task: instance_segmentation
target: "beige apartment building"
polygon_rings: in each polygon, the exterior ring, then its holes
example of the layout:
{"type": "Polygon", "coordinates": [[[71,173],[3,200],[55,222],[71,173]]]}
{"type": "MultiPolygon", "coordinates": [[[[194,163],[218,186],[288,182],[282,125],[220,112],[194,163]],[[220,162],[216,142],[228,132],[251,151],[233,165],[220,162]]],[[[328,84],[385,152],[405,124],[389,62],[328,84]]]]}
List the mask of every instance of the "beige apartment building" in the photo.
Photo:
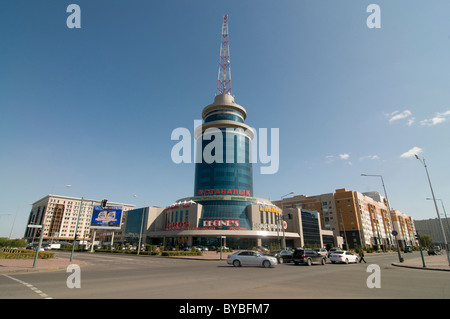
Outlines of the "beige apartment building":
{"type": "Polygon", "coordinates": [[[322,229],[332,231],[334,236],[341,236],[351,249],[359,246],[366,247],[372,247],[375,245],[381,245],[388,248],[396,246],[396,239],[391,232],[395,229],[398,233],[397,238],[401,246],[411,245],[415,245],[414,233],[415,233],[414,223],[412,218],[396,210],[391,211],[393,223],[392,224],[391,219],[385,198],[377,192],[372,192],[362,193],[343,188],[335,190],[335,192],[312,196],[300,195],[284,199],[280,201],[275,201],[274,204],[282,208],[300,208],[317,211],[320,216],[322,229]]]}
{"type": "MultiPolygon", "coordinates": [[[[33,203],[26,228],[24,238],[29,242],[37,241],[37,228],[28,227],[28,225],[42,225],[43,237],[44,241],[63,241],[71,242],[75,237],[75,231],[77,228],[77,240],[86,242],[91,240],[91,230],[90,226],[94,207],[100,205],[101,200],[83,199],[83,204],[80,212],[81,198],[77,198],[57,195],[48,195],[33,203]]],[[[119,230],[105,230],[97,231],[96,240],[100,239],[103,242],[110,240],[114,237],[116,241],[121,241],[123,236],[122,228],[119,230]]],[[[120,203],[108,202],[108,205],[121,206],[123,211],[122,216],[122,226],[125,222],[126,216],[126,211],[133,209],[134,205],[124,204],[120,203]]]]}
{"type": "Polygon", "coordinates": [[[402,240],[404,245],[409,246],[416,246],[416,238],[415,240],[416,230],[414,220],[409,216],[397,210],[391,210],[392,214],[393,223],[396,230],[399,234],[399,240],[402,240]]]}

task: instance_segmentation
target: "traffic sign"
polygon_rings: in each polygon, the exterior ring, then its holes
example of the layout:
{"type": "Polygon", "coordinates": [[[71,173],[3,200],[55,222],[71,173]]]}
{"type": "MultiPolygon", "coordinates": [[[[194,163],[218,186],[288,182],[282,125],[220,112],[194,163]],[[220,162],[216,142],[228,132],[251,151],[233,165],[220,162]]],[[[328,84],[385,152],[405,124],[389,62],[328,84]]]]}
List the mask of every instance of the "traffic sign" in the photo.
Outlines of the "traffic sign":
{"type": "Polygon", "coordinates": [[[42,228],[42,225],[29,225],[26,227],[31,228],[42,228]]]}
{"type": "Polygon", "coordinates": [[[393,236],[397,236],[398,234],[398,232],[394,230],[393,229],[392,234],[393,236]]]}

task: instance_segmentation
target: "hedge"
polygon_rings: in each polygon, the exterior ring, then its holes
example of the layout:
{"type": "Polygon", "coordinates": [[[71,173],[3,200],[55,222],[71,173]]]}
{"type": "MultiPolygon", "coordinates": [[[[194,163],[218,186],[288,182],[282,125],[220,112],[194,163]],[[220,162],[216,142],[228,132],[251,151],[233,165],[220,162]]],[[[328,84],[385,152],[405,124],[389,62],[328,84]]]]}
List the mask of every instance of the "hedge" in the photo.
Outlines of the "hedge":
{"type": "Polygon", "coordinates": [[[202,252],[200,251],[163,251],[162,253],[161,251],[161,256],[202,256],[202,252]]]}
{"type": "MultiPolygon", "coordinates": [[[[1,250],[0,251],[0,259],[34,259],[36,251],[32,250],[18,249],[3,249],[1,250]]],[[[52,252],[44,252],[40,251],[38,255],[39,260],[40,259],[49,259],[54,258],[54,253],[52,252]]]]}
{"type": "MultiPolygon", "coordinates": [[[[140,255],[159,256],[202,256],[202,252],[200,251],[148,251],[140,251],[140,255]]],[[[137,251],[133,250],[134,251],[122,250],[108,250],[96,249],[95,252],[101,252],[117,254],[137,254],[137,251]]]]}

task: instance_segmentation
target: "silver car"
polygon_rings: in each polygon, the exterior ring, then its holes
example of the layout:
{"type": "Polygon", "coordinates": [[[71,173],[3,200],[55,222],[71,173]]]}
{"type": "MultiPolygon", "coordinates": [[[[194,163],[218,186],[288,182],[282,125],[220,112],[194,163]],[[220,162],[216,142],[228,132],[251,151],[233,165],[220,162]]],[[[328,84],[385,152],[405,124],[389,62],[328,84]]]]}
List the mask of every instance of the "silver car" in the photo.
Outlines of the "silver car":
{"type": "Polygon", "coordinates": [[[266,268],[273,267],[277,264],[277,260],[275,257],[267,256],[255,251],[241,251],[227,256],[227,263],[236,267],[245,266],[261,266],[266,268]]]}

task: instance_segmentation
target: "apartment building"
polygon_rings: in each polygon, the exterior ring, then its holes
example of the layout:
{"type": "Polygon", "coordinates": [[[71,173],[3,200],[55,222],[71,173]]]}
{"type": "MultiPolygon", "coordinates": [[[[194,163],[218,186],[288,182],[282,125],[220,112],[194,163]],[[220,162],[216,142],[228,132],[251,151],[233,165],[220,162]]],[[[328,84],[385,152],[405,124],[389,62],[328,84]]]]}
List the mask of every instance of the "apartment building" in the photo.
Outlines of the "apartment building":
{"type": "Polygon", "coordinates": [[[411,217],[397,210],[391,210],[394,227],[399,234],[398,236],[398,240],[401,241],[403,246],[416,246],[416,241],[415,237],[416,231],[414,221],[411,217]]]}
{"type": "Polygon", "coordinates": [[[450,218],[442,218],[441,216],[440,221],[438,218],[434,218],[423,220],[415,220],[414,225],[418,233],[422,235],[427,235],[431,237],[434,243],[442,246],[445,245],[445,239],[450,241],[450,218]],[[442,228],[445,233],[445,238],[442,232],[442,228]],[[442,227],[440,226],[442,222],[442,227]]]}
{"type": "MultiPolygon", "coordinates": [[[[84,199],[71,197],[55,195],[48,195],[33,203],[25,232],[24,237],[28,242],[37,241],[37,228],[30,228],[28,225],[42,225],[43,239],[57,241],[72,241],[75,237],[75,230],[77,230],[77,240],[82,241],[87,241],[91,240],[91,230],[90,226],[94,207],[100,205],[101,200],[84,199]]],[[[101,238],[105,241],[115,236],[116,240],[120,241],[123,236],[122,230],[110,231],[103,230],[97,233],[97,239],[101,238]]],[[[122,215],[122,224],[124,224],[126,216],[125,212],[133,208],[133,205],[118,203],[108,202],[108,205],[121,206],[124,213],[122,215]]]]}
{"type": "Polygon", "coordinates": [[[402,246],[414,244],[414,224],[412,218],[398,211],[394,211],[396,218],[392,217],[394,224],[392,223],[391,218],[385,198],[377,192],[372,192],[362,193],[342,188],[330,193],[312,196],[301,195],[295,196],[278,201],[274,201],[274,204],[283,209],[297,207],[317,211],[320,217],[322,229],[332,231],[334,236],[342,236],[350,248],[362,247],[378,245],[382,245],[385,247],[392,247],[396,245],[396,240],[392,233],[395,228],[399,234],[397,238],[402,246]]]}

